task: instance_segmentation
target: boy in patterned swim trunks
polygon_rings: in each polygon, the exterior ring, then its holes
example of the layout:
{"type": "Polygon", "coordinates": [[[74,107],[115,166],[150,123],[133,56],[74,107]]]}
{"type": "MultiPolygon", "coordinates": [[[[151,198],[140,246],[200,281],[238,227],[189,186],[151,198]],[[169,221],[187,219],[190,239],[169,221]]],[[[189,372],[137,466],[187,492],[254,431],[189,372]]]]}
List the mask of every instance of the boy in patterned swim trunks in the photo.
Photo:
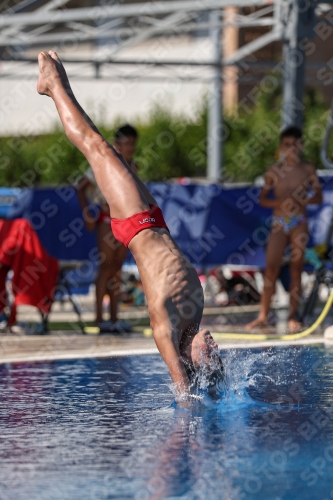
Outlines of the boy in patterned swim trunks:
{"type": "Polygon", "coordinates": [[[266,253],[266,268],[264,278],[264,288],[261,298],[261,306],[258,318],[246,326],[247,330],[268,326],[268,317],[271,300],[275,290],[275,284],[280,271],[281,264],[287,243],[291,245],[290,266],[291,283],[290,288],[290,308],[288,322],[288,329],[291,334],[303,328],[301,324],[297,319],[297,311],[301,294],[301,274],[303,269],[304,255],[308,239],[308,232],[306,212],[306,206],[310,204],[317,204],[322,202],[322,190],[316,172],[315,166],[301,159],[301,154],[303,147],[301,130],[295,127],[290,127],[283,131],[280,137],[280,158],[278,162],[270,166],[266,172],[264,185],[261,192],[259,202],[263,206],[273,209],[272,227],[266,253]],[[274,199],[269,198],[269,194],[272,189],[274,193],[274,199]]]}

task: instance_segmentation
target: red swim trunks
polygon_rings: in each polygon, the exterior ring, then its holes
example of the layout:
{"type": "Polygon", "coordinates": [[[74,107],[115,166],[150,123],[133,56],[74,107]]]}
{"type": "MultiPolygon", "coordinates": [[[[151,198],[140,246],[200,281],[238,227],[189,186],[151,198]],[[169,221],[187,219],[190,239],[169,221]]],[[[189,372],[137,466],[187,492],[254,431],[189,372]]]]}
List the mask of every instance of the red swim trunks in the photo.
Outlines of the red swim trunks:
{"type": "Polygon", "coordinates": [[[109,213],[104,211],[101,208],[100,210],[97,221],[98,223],[101,222],[108,224],[110,224],[111,220],[110,214],[109,213]]]}
{"type": "Polygon", "coordinates": [[[169,230],[166,224],[161,210],[158,206],[150,205],[150,209],[133,215],[124,219],[117,219],[111,218],[111,227],[115,238],[127,247],[134,236],[144,229],[156,227],[164,228],[169,230]]]}

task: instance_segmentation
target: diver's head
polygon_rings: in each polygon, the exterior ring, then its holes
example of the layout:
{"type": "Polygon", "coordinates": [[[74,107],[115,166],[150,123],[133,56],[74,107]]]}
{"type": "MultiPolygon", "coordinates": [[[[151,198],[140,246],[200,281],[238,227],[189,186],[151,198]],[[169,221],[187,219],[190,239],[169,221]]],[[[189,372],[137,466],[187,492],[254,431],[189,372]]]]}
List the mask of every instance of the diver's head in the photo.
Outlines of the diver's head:
{"type": "Polygon", "coordinates": [[[184,361],[185,367],[192,387],[196,390],[207,390],[210,396],[214,399],[219,399],[225,390],[225,375],[222,361],[219,355],[218,347],[209,331],[205,329],[198,332],[193,338],[191,348],[191,360],[184,361]]]}

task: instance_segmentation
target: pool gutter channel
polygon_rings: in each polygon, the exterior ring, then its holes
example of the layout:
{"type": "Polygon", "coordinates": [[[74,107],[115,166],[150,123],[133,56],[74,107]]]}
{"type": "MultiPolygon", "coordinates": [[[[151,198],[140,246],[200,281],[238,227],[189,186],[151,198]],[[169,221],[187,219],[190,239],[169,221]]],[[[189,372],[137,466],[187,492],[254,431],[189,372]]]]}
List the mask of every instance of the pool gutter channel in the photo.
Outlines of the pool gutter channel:
{"type": "MultiPolygon", "coordinates": [[[[112,357],[139,356],[144,355],[155,355],[159,354],[156,347],[147,348],[107,349],[103,351],[96,350],[96,351],[85,352],[78,350],[72,352],[52,353],[48,352],[32,355],[18,355],[10,357],[0,357],[0,364],[17,363],[29,363],[55,361],[77,360],[84,359],[94,359],[112,357]]],[[[219,350],[236,349],[246,349],[287,346],[322,344],[329,346],[333,346],[333,338],[326,338],[322,336],[313,336],[315,337],[291,341],[278,341],[280,340],[238,342],[218,343],[219,350]]]]}

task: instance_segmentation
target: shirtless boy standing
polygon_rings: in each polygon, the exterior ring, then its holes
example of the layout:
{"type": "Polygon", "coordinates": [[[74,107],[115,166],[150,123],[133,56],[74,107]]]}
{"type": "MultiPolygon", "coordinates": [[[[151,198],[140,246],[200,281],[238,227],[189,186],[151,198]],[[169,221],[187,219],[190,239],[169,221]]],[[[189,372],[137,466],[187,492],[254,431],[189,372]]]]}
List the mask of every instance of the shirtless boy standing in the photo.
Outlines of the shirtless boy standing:
{"type": "MultiPolygon", "coordinates": [[[[86,228],[90,231],[97,230],[97,241],[100,259],[99,267],[96,278],[96,318],[95,322],[97,326],[106,327],[113,333],[126,331],[127,332],[131,331],[131,326],[123,320],[118,320],[118,304],[120,296],[121,280],[121,271],[127,252],[127,248],[114,238],[111,228],[110,208],[105,198],[97,185],[93,170],[90,166],[78,183],[77,188],[78,197],[82,210],[86,214],[85,219],[86,228]],[[103,299],[105,294],[108,294],[110,298],[110,322],[103,323],[103,299]],[[97,220],[90,214],[89,207],[91,203],[99,206],[99,215],[97,220]]],[[[121,127],[116,131],[114,145],[117,151],[121,153],[129,166],[137,173],[137,166],[132,158],[135,151],[138,133],[132,126],[127,124],[121,127]]]]}
{"type": "Polygon", "coordinates": [[[169,369],[175,387],[177,401],[191,400],[191,384],[188,373],[203,366],[215,376],[219,369],[222,378],[223,370],[215,343],[207,330],[199,330],[203,309],[203,291],[196,271],[180,250],[170,235],[161,211],[155,199],[116,149],[105,140],[97,128],[79,105],[72,91],[63,65],[55,52],[40,52],[38,59],[40,72],[37,87],[39,93],[51,97],[54,101],[68,139],[82,152],[93,169],[96,180],[110,208],[112,230],[116,238],[129,248],[135,258],[147,300],[151,324],[156,344],[169,369]]]}
{"type": "Polygon", "coordinates": [[[288,322],[288,329],[291,334],[303,328],[301,324],[297,319],[297,311],[301,294],[301,274],[303,269],[304,255],[308,239],[308,231],[306,211],[306,206],[310,204],[317,204],[322,202],[322,193],[320,184],[313,164],[303,161],[300,156],[303,147],[302,140],[302,133],[297,127],[290,127],[283,131],[280,137],[280,160],[269,167],[265,176],[265,182],[260,195],[259,203],[263,206],[273,209],[272,228],[266,251],[266,268],[264,278],[264,288],[261,298],[261,306],[259,316],[256,320],[245,326],[249,330],[259,327],[268,326],[268,317],[271,300],[275,290],[275,284],[280,271],[281,264],[285,249],[289,242],[291,247],[290,262],[290,274],[291,278],[290,291],[290,308],[288,322]],[[274,193],[274,199],[269,198],[269,194],[272,189],[274,193]]]}

